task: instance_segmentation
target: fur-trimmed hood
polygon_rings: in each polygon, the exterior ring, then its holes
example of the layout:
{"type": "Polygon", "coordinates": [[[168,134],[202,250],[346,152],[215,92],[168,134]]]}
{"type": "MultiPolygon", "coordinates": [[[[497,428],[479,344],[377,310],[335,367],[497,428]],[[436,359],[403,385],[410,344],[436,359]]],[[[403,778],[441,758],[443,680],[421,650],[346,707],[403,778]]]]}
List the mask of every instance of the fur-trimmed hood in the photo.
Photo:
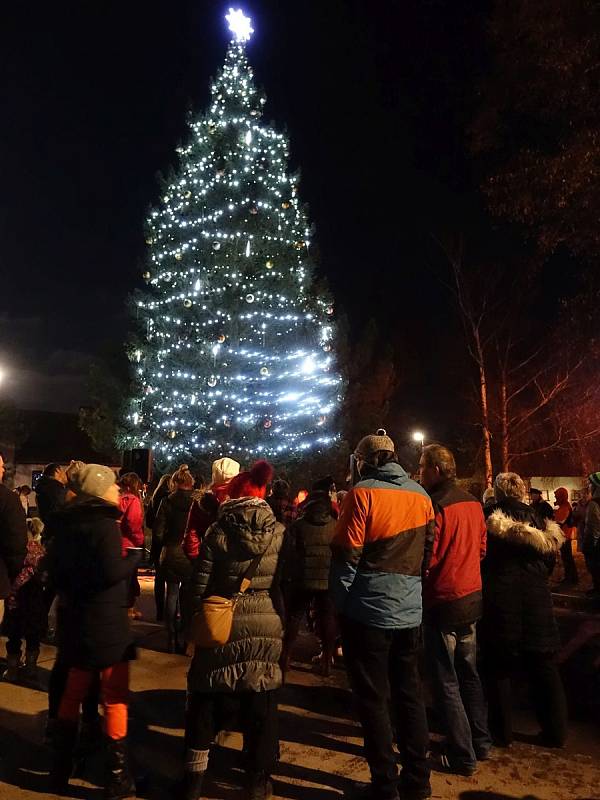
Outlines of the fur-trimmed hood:
{"type": "Polygon", "coordinates": [[[554,521],[546,521],[546,530],[541,530],[528,523],[516,520],[497,509],[487,518],[487,528],[489,535],[518,546],[532,547],[542,555],[550,555],[557,552],[565,541],[564,537],[559,526],[554,521]]]}

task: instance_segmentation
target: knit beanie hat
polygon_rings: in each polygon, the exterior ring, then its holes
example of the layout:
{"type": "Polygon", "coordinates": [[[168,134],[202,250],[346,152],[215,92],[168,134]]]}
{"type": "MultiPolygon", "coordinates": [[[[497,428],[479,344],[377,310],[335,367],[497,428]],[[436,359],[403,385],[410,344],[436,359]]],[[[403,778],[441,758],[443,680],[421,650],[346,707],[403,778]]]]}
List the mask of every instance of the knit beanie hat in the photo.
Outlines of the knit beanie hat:
{"type": "Polygon", "coordinates": [[[596,471],[598,472],[591,473],[588,477],[589,482],[591,483],[593,487],[597,488],[600,487],[600,471],[596,471]]]}
{"type": "Polygon", "coordinates": [[[240,471],[240,464],[236,461],[228,457],[224,457],[213,462],[211,480],[213,486],[217,486],[226,483],[234,477],[237,476],[240,471]]]}
{"type": "Polygon", "coordinates": [[[116,481],[116,477],[113,470],[103,465],[95,464],[87,464],[74,475],[74,489],[77,494],[84,494],[102,498],[106,492],[116,481]]]}
{"type": "Polygon", "coordinates": [[[263,499],[266,497],[266,493],[267,485],[273,477],[273,468],[268,462],[261,460],[255,463],[252,468],[248,471],[241,472],[233,478],[228,485],[228,494],[231,499],[238,499],[244,497],[257,497],[263,499]]]}
{"type": "Polygon", "coordinates": [[[355,451],[355,456],[369,463],[370,460],[377,452],[382,451],[395,452],[395,447],[392,440],[384,429],[380,428],[375,435],[370,435],[363,437],[358,444],[355,451]]]}

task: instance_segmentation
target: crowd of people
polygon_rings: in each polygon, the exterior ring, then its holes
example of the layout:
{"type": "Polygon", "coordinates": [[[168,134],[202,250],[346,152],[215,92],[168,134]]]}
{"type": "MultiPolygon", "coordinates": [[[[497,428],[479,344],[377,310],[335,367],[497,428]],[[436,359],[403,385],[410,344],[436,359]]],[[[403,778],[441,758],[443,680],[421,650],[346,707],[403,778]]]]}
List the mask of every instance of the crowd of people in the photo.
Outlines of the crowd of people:
{"type": "MultiPolygon", "coordinates": [[[[557,657],[560,647],[549,583],[556,559],[562,559],[567,584],[578,580],[571,542],[577,537],[593,580],[593,592],[600,593],[600,471],[589,476],[589,496],[572,509],[565,489],[556,490],[556,510],[543,501],[536,488],[529,491],[517,473],[500,473],[481,501],[460,487],[453,454],[440,444],[423,448],[417,481],[398,463],[392,439],[382,430],[359,441],[354,454],[354,474],[348,491],[337,492],[332,477],[324,477],[298,498],[265,460],[244,471],[231,457],[216,460],[207,487],[184,465],[159,480],[153,492],[145,494],[140,476],[92,463],[49,464],[36,486],[37,517],[29,517],[29,493],[0,486],[0,610],[6,642],[6,681],[33,681],[49,615],[55,620],[56,657],[50,677],[47,740],[53,755],[48,787],[59,795],[67,792],[76,753],[95,746],[101,731],[98,705],[102,705],[106,763],[105,798],[111,800],[136,796],[127,750],[129,663],[136,656],[130,622],[140,614],[138,568],[145,552],[145,527],[151,530],[150,560],[155,569],[156,619],[165,623],[168,652],[190,655],[181,778],[172,795],[183,800],[200,800],[214,738],[231,720],[232,703],[243,734],[247,798],[261,800],[274,796],[271,778],[279,757],[278,692],[292,667],[295,643],[304,620],[313,627],[321,645],[313,666],[327,677],[342,654],[364,739],[364,752],[372,778],[363,795],[374,800],[417,800],[430,797],[430,734],[422,684],[422,653],[445,743],[437,766],[453,774],[472,775],[494,747],[509,747],[513,739],[511,687],[519,670],[525,670],[542,746],[562,747],[567,737],[567,708],[557,657]]],[[[0,454],[0,485],[5,464],[0,454]]]]}

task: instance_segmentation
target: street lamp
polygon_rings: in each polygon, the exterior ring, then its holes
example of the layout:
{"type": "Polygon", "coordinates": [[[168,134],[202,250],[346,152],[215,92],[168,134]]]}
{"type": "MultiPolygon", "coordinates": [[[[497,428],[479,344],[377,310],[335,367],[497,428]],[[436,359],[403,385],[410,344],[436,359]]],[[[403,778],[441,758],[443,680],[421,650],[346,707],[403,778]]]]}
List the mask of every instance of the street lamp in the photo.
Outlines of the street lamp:
{"type": "Polygon", "coordinates": [[[412,435],[413,441],[418,444],[423,448],[424,447],[425,435],[423,432],[419,431],[414,431],[412,435]]]}

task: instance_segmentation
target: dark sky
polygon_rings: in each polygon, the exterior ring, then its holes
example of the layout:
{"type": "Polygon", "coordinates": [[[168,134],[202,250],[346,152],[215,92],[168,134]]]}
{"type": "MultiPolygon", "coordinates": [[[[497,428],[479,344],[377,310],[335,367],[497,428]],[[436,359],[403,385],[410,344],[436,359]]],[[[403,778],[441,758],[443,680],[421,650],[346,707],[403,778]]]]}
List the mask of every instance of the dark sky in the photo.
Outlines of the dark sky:
{"type": "MultiPolygon", "coordinates": [[[[139,280],[144,245],[143,222],[149,204],[157,198],[156,172],[166,171],[184,134],[187,107],[199,112],[207,103],[209,80],[223,61],[228,38],[223,17],[230,3],[198,0],[41,3],[36,0],[4,9],[1,36],[0,215],[0,362],[11,376],[3,388],[23,406],[73,410],[85,399],[82,382],[90,360],[126,339],[126,297],[139,280]]],[[[301,192],[316,226],[322,265],[340,309],[348,313],[355,337],[371,315],[377,317],[385,336],[412,349],[410,361],[432,347],[423,330],[424,313],[438,325],[452,325],[450,306],[436,279],[427,271],[427,234],[470,202],[470,177],[460,138],[485,56],[481,5],[461,0],[352,0],[252,1],[241,6],[253,17],[256,32],[248,48],[251,61],[268,98],[266,115],[289,132],[294,166],[302,167],[301,192]]],[[[411,379],[409,405],[430,414],[427,396],[437,369],[432,362],[411,379]]]]}

